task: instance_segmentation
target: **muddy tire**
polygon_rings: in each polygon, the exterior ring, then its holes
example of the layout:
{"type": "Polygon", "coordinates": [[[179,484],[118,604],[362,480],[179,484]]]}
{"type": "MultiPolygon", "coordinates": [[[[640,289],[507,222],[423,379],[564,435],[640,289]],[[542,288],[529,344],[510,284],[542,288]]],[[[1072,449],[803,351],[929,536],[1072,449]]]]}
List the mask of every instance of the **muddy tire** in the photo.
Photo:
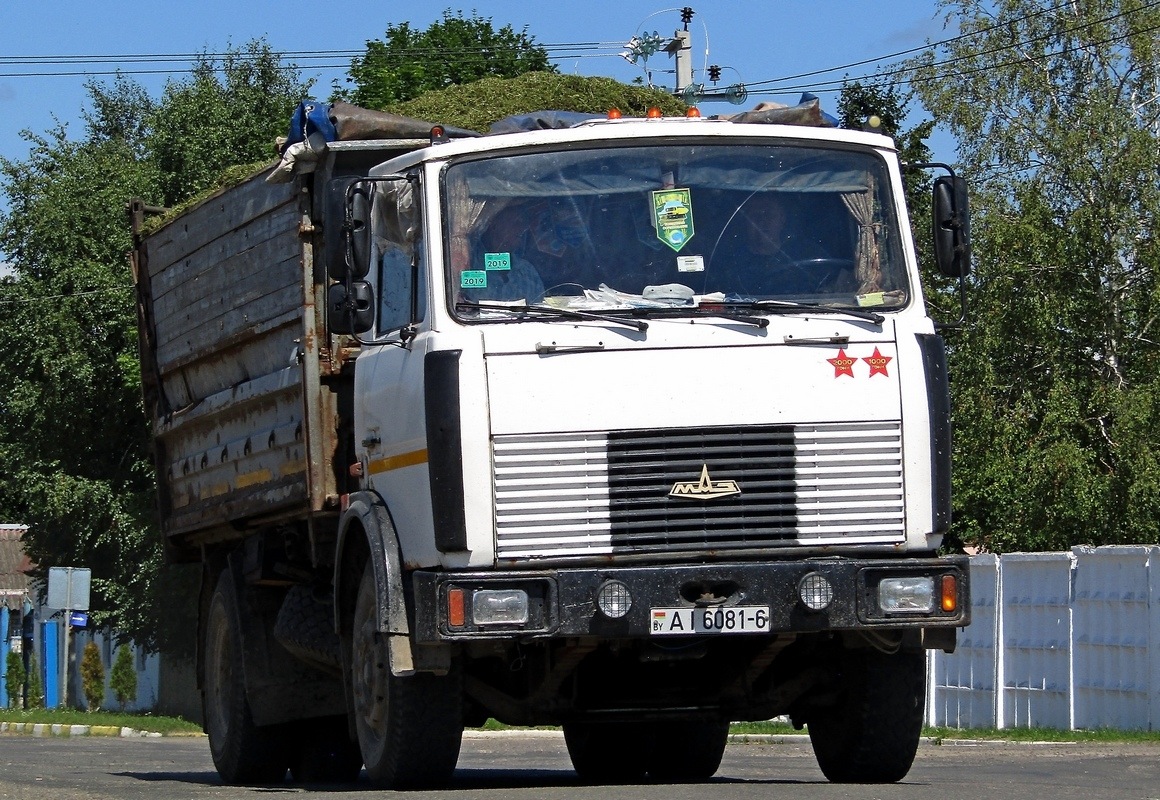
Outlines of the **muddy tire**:
{"type": "Polygon", "coordinates": [[[277,783],[284,779],[288,767],[287,728],[281,725],[259,727],[254,724],[245,693],[242,635],[238,623],[238,590],[228,569],[221,573],[209,605],[203,653],[205,677],[203,699],[205,723],[214,764],[223,782],[230,784],[277,783]]]}
{"type": "Polygon", "coordinates": [[[377,632],[377,600],[373,569],[368,562],[361,579],[352,620],[349,666],[352,696],[359,747],[370,779],[382,788],[427,788],[445,783],[453,772],[458,758],[463,731],[462,682],[456,670],[445,676],[423,673],[407,676],[393,676],[390,671],[387,636],[377,632]]]}
{"type": "Polygon", "coordinates": [[[810,716],[807,727],[818,764],[827,779],[836,783],[889,783],[898,781],[906,776],[914,760],[923,722],[926,659],[924,652],[904,652],[885,654],[875,650],[846,652],[841,678],[844,688],[838,704],[833,708],[817,711],[810,716]]]}
{"type": "Polygon", "coordinates": [[[564,722],[563,729],[566,746],[575,771],[582,781],[593,784],[617,784],[640,782],[647,772],[647,760],[651,750],[651,728],[647,724],[619,722],[600,723],[582,722],[564,722]]]}
{"type": "Polygon", "coordinates": [[[306,663],[336,675],[341,673],[339,637],[334,629],[334,612],[332,603],[317,599],[311,586],[297,585],[290,588],[280,608],[273,631],[274,637],[287,651],[306,663]]]}
{"type": "Polygon", "coordinates": [[[350,783],[358,780],[362,767],[362,759],[358,744],[349,737],[347,719],[344,715],[299,722],[295,724],[293,740],[294,756],[290,765],[291,775],[296,782],[309,784],[322,783],[350,783]]]}
{"type": "Polygon", "coordinates": [[[678,721],[654,724],[652,731],[652,748],[647,761],[649,774],[655,781],[673,783],[706,781],[715,774],[721,763],[729,735],[729,722],[678,721]]]}

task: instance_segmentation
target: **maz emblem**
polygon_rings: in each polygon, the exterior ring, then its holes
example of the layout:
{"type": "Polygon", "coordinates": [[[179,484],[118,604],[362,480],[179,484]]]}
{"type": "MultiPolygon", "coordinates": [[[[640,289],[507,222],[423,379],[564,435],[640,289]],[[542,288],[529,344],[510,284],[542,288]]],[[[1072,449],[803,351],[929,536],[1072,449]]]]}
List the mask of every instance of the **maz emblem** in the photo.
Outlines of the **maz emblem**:
{"type": "Polygon", "coordinates": [[[734,495],[739,495],[741,491],[737,483],[731,480],[714,481],[710,479],[706,463],[704,463],[699,481],[678,482],[673,485],[668,496],[673,497],[706,500],[712,500],[734,495]]]}

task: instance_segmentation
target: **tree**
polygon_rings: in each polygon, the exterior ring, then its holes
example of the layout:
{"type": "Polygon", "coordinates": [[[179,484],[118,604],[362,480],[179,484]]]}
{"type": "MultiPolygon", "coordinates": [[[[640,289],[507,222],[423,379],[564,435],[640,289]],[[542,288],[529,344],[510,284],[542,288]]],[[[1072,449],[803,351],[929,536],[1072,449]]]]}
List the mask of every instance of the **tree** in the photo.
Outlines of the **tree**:
{"type": "Polygon", "coordinates": [[[960,35],[911,63],[913,86],[926,107],[958,136],[961,171],[973,182],[974,279],[971,286],[973,326],[952,341],[952,388],[955,411],[955,524],[958,535],[994,551],[1059,549],[1078,544],[1154,542],[1160,518],[1160,465],[1154,435],[1160,424],[1160,356],[1155,329],[1160,318],[1160,242],[1155,231],[1160,209],[1160,110],[1156,102],[1159,7],[1136,0],[1089,0],[1045,6],[1030,0],[950,0],[942,6],[958,23],[960,35]]]}
{"type": "Polygon", "coordinates": [[[27,677],[26,709],[39,709],[44,707],[45,700],[42,674],[35,653],[30,659],[27,677]]]}
{"type": "Polygon", "coordinates": [[[26,673],[21,654],[10,650],[6,657],[6,663],[5,686],[9,701],[9,706],[13,708],[23,708],[22,697],[26,673]]]}
{"type": "Polygon", "coordinates": [[[128,645],[122,645],[117,651],[110,675],[110,687],[122,709],[128,703],[136,700],[138,683],[136,670],[133,663],[132,650],[128,645]]]}
{"type": "Polygon", "coordinates": [[[526,27],[518,33],[508,24],[496,31],[491,18],[482,18],[475,11],[470,18],[464,18],[462,12],[453,14],[448,8],[441,19],[422,31],[415,30],[406,22],[388,26],[384,39],[366,41],[366,54],[352,61],[347,80],[355,88],[346,90],[334,87],[335,97],[367,108],[382,109],[416,97],[426,92],[468,83],[487,77],[511,78],[529,72],[555,71],[544,48],[537,45],[526,27]]]}
{"type": "Polygon", "coordinates": [[[83,692],[85,696],[87,710],[91,712],[99,709],[105,695],[105,671],[98,645],[90,640],[83,649],[80,670],[83,692]]]}
{"type": "Polygon", "coordinates": [[[44,576],[51,565],[87,566],[93,570],[93,620],[152,649],[169,637],[187,637],[189,626],[172,626],[175,593],[188,587],[188,575],[165,565],[155,521],[154,475],[141,396],[132,278],[125,254],[132,247],[124,205],[136,195],[157,206],[179,202],[212,185],[222,167],[272,156],[274,135],[285,131],[291,109],[310,89],[263,44],[255,41],[216,60],[203,56],[191,78],[169,84],[161,101],[153,101],[140,86],[120,76],[110,85],[90,82],[85,134],[75,140],[62,125],[42,134],[25,132],[31,150],[24,161],[0,159],[0,185],[9,209],[0,215],[0,247],[15,276],[0,282],[0,515],[27,523],[26,549],[44,576]]]}
{"type": "Polygon", "coordinates": [[[169,84],[156,108],[147,118],[148,130],[144,138],[148,160],[158,169],[162,192],[154,201],[160,205],[172,205],[211,188],[226,167],[271,160],[276,157],[275,140],[280,135],[285,135],[292,110],[309,93],[310,83],[298,80],[296,69],[283,67],[280,57],[262,42],[252,41],[239,49],[226,52],[219,60],[204,54],[196,61],[191,79],[169,84]]]}

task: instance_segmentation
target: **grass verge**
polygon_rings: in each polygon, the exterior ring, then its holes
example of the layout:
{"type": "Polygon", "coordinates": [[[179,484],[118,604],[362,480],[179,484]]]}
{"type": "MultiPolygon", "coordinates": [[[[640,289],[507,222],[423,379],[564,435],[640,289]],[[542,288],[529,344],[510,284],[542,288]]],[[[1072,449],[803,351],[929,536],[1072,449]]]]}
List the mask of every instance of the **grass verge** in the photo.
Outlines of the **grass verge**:
{"type": "Polygon", "coordinates": [[[126,727],[142,731],[161,733],[165,735],[189,735],[201,732],[201,726],[178,717],[170,717],[157,715],[99,711],[91,712],[70,709],[64,710],[50,709],[20,710],[4,709],[0,711],[0,722],[17,723],[103,726],[126,727]]]}

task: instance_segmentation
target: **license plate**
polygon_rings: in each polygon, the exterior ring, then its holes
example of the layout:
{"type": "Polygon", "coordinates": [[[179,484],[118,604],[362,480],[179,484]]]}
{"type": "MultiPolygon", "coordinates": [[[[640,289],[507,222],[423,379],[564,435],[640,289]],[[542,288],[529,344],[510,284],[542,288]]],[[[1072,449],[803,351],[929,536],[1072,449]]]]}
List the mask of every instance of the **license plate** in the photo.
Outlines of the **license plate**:
{"type": "Polygon", "coordinates": [[[730,606],[707,608],[651,608],[651,635],[690,635],[743,633],[764,633],[770,630],[769,606],[730,606]]]}

